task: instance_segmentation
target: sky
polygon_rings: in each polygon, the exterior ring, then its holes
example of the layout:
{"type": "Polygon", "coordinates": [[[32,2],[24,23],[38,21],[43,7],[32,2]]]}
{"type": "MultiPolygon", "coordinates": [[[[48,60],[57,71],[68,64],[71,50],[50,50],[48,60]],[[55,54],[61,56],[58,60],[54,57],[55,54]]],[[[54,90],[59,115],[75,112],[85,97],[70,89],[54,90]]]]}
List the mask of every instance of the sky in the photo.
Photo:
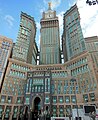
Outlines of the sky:
{"type": "Polygon", "coordinates": [[[85,37],[98,36],[98,29],[97,31],[98,25],[98,4],[90,6],[87,3],[86,5],[86,0],[0,0],[0,35],[5,36],[12,39],[14,43],[15,42],[16,42],[17,37],[19,29],[20,21],[20,17],[21,11],[26,13],[34,18],[36,25],[37,29],[36,38],[37,45],[39,46],[40,36],[40,20],[42,17],[42,13],[43,11],[47,11],[48,7],[48,2],[52,1],[52,9],[55,10],[57,15],[59,19],[60,32],[60,36],[62,35],[63,29],[63,15],[69,8],[75,4],[77,4],[78,9],[80,14],[81,21],[80,21],[83,33],[84,38],[85,37]]]}

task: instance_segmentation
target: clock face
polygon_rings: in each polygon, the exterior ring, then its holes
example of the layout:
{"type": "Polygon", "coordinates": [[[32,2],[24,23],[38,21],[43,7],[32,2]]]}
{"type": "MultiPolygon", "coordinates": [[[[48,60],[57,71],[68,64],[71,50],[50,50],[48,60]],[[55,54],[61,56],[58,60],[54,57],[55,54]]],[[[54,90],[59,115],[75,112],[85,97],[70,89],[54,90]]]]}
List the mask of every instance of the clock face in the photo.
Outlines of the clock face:
{"type": "Polygon", "coordinates": [[[46,18],[52,18],[53,16],[53,14],[52,13],[48,13],[47,15],[46,13],[46,18]]]}
{"type": "Polygon", "coordinates": [[[49,17],[53,17],[53,14],[49,14],[49,17]]]}

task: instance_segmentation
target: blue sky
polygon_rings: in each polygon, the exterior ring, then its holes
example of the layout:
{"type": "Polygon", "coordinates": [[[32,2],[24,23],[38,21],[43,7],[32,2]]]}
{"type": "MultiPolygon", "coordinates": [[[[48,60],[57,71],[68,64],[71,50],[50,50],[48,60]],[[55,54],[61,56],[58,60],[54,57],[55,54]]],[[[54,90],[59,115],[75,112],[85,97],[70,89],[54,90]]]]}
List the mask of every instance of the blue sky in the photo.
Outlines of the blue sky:
{"type": "Polygon", "coordinates": [[[63,13],[65,13],[70,7],[76,3],[79,9],[81,20],[81,24],[83,31],[84,37],[91,36],[93,36],[98,35],[97,29],[98,25],[98,5],[92,6],[90,6],[86,4],[86,0],[0,0],[0,35],[6,36],[7,37],[13,39],[14,43],[16,40],[19,28],[20,20],[20,15],[21,11],[25,12],[30,15],[33,16],[37,26],[37,29],[36,40],[39,45],[40,31],[40,20],[42,17],[42,12],[48,9],[48,2],[52,1],[52,9],[56,11],[59,18],[60,26],[60,34],[62,34],[63,26],[62,27],[63,19],[63,13]]]}

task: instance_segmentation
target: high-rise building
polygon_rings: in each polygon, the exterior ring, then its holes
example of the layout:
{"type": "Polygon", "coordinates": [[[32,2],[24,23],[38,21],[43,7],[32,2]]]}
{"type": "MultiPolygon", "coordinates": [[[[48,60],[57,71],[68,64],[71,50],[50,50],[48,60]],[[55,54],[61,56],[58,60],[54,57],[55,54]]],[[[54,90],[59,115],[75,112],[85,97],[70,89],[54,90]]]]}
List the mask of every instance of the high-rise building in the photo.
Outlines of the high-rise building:
{"type": "Polygon", "coordinates": [[[13,53],[12,57],[15,59],[17,59],[24,62],[32,64],[36,64],[37,62],[37,52],[38,52],[35,40],[36,31],[36,27],[35,23],[34,18],[29,15],[28,15],[25,13],[21,12],[20,28],[19,29],[17,40],[13,49],[13,53]]]}
{"type": "Polygon", "coordinates": [[[69,60],[70,60],[78,55],[84,51],[85,51],[86,47],[85,49],[85,42],[84,40],[82,31],[80,23],[80,17],[77,6],[76,4],[73,6],[68,10],[67,11],[64,15],[64,19],[62,20],[64,20],[63,25],[64,23],[64,28],[63,32],[64,30],[63,36],[63,40],[66,40],[64,41],[63,42],[63,47],[64,45],[63,50],[65,56],[66,53],[64,52],[67,52],[67,55],[65,61],[68,59],[69,60]]]}
{"type": "MultiPolygon", "coordinates": [[[[66,62],[62,64],[60,62],[61,56],[60,58],[59,33],[59,29],[58,25],[59,25],[58,19],[55,12],[51,10],[51,5],[49,4],[48,11],[44,12],[41,21],[41,35],[40,52],[40,56],[39,60],[41,65],[36,65],[30,62],[34,60],[34,63],[36,63],[35,59],[31,60],[33,52],[27,52],[25,58],[23,53],[22,55],[21,46],[23,45],[21,41],[21,35],[26,36],[20,32],[19,33],[17,41],[14,48],[12,58],[9,58],[9,62],[4,79],[4,81],[0,97],[0,119],[4,120],[7,119],[12,120],[21,118],[25,117],[26,120],[34,119],[35,116],[36,118],[40,113],[40,117],[42,117],[42,120],[52,117],[71,117],[72,113],[72,109],[83,109],[84,104],[89,105],[94,104],[98,109],[98,81],[97,52],[98,50],[97,45],[98,37],[89,37],[84,39],[83,37],[79,19],[79,13],[76,5],[70,8],[64,15],[64,30],[62,38],[64,58],[66,62]],[[30,61],[28,61],[28,57],[30,57],[30,61]],[[65,22],[71,22],[68,24],[65,22]],[[71,26],[73,23],[73,27],[71,26]]],[[[34,44],[35,42],[34,35],[28,37],[28,43],[24,38],[24,43],[23,50],[26,49],[33,51],[28,44],[30,39],[34,44]],[[27,44],[27,47],[25,47],[25,44],[27,44]]],[[[22,12],[23,17],[25,14],[25,19],[31,20],[32,17],[22,12]]],[[[32,24],[31,30],[36,31],[35,24],[32,24]]],[[[37,47],[35,45],[35,51],[37,51],[37,47]]],[[[33,53],[36,57],[37,56],[36,52],[33,53]]]]}
{"type": "MultiPolygon", "coordinates": [[[[33,67],[32,65],[36,65],[37,63],[37,53],[38,51],[37,46],[35,41],[36,27],[35,23],[34,18],[27,14],[22,12],[21,15],[20,26],[17,40],[14,46],[12,54],[12,58],[9,58],[9,60],[8,67],[7,67],[4,79],[4,81],[1,93],[0,100],[1,104],[0,105],[0,119],[6,119],[13,120],[14,118],[18,118],[20,114],[20,112],[22,112],[23,105],[24,99],[24,93],[26,81],[27,71],[31,71],[33,67]],[[3,106],[1,105],[3,102],[3,106]]],[[[3,46],[6,47],[6,46],[7,45],[3,46]]]]}
{"type": "Polygon", "coordinates": [[[58,17],[56,15],[56,11],[53,11],[51,8],[51,3],[49,3],[49,7],[47,11],[45,12],[43,12],[43,16],[40,22],[41,24],[41,33],[40,48],[40,64],[56,64],[60,63],[60,41],[59,24],[58,17]]]}
{"type": "Polygon", "coordinates": [[[13,43],[12,40],[6,37],[2,36],[0,36],[0,92],[1,90],[4,79],[5,72],[7,68],[8,62],[9,57],[11,57],[12,47],[13,43]]]}

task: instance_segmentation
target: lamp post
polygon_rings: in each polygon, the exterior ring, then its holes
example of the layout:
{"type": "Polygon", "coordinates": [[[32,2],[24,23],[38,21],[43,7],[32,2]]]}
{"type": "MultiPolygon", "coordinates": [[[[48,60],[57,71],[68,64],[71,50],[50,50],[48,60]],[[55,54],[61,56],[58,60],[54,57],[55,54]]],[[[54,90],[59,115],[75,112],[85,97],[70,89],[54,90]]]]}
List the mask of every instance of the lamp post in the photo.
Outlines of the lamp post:
{"type": "MultiPolygon", "coordinates": [[[[76,110],[77,110],[77,120],[79,120],[79,112],[78,112],[77,97],[76,97],[76,91],[75,91],[75,98],[76,98],[76,102],[75,103],[76,103],[76,110]]],[[[76,82],[76,79],[74,78],[71,79],[72,82],[76,82]]],[[[76,89],[75,89],[76,90],[76,89]]]]}

